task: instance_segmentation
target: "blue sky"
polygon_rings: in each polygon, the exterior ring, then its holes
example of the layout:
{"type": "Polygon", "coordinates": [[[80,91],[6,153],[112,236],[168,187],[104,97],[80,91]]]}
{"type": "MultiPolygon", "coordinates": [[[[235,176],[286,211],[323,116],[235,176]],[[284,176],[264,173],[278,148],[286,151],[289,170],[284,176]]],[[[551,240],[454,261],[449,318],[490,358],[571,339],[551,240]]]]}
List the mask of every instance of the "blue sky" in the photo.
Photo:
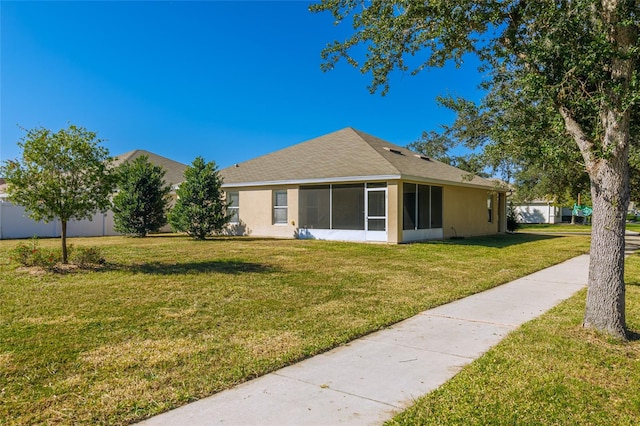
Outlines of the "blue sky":
{"type": "Polygon", "coordinates": [[[91,1],[57,2],[0,1],[0,161],[20,156],[16,143],[24,134],[21,128],[45,127],[56,131],[72,123],[96,131],[113,156],[135,149],[145,149],[189,165],[197,155],[216,162],[221,168],[349,126],[403,146],[419,138],[423,130],[435,130],[453,120],[453,114],[435,104],[437,94],[453,94],[477,99],[480,79],[474,63],[466,63],[461,70],[451,66],[414,75],[398,73],[392,75],[390,92],[385,96],[368,93],[369,78],[342,61],[334,71],[322,72],[320,53],[325,44],[346,38],[351,29],[348,21],[336,27],[330,14],[313,14],[308,11],[309,1],[265,1],[193,2],[165,1],[95,2],[91,1]]]}

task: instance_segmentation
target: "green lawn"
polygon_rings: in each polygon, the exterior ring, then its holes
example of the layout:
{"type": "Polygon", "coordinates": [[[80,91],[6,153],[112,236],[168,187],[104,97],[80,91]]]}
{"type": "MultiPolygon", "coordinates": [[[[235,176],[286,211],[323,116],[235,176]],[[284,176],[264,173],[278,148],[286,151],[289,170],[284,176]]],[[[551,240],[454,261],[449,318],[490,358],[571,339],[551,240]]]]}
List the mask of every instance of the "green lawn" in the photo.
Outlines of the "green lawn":
{"type": "Polygon", "coordinates": [[[627,290],[626,294],[628,326],[633,333],[631,342],[625,343],[611,340],[581,327],[585,306],[586,291],[581,292],[541,317],[524,325],[437,390],[418,400],[414,406],[387,423],[391,425],[490,425],[638,425],[640,421],[640,311],[640,254],[635,254],[627,260],[626,273],[627,290]]]}
{"type": "MultiPolygon", "coordinates": [[[[566,223],[559,224],[521,224],[517,232],[535,232],[568,233],[591,233],[591,225],[587,225],[577,224],[573,225],[566,223]]],[[[640,223],[633,222],[629,222],[625,225],[627,230],[636,232],[640,232],[640,223]]]]}
{"type": "MultiPolygon", "coordinates": [[[[142,239],[113,237],[73,239],[74,246],[101,246],[108,263],[103,270],[55,274],[21,269],[8,261],[8,253],[18,242],[0,240],[0,424],[130,423],[211,394],[384,327],[429,308],[498,285],[588,251],[589,236],[560,237],[526,234],[518,234],[452,241],[404,245],[361,244],[315,241],[221,238],[198,243],[178,236],[158,236],[142,239]]],[[[58,240],[41,240],[42,247],[58,246],[58,240]]]]}
{"type": "Polygon", "coordinates": [[[517,232],[547,232],[570,233],[591,233],[591,225],[573,224],[561,223],[559,224],[521,224],[517,232]]]}

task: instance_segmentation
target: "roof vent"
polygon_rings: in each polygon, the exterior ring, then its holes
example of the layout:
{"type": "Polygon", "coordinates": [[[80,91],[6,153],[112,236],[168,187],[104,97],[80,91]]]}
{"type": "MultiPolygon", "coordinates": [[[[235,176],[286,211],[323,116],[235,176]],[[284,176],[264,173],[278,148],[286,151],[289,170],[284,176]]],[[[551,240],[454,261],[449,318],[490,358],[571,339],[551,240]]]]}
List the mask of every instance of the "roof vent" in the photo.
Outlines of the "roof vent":
{"type": "Polygon", "coordinates": [[[431,159],[429,157],[417,154],[413,154],[416,156],[414,157],[417,157],[423,160],[427,161],[431,161],[431,159]]]}
{"type": "Polygon", "coordinates": [[[388,147],[384,147],[382,148],[392,153],[399,155],[404,155],[400,150],[393,148],[388,147]]]}

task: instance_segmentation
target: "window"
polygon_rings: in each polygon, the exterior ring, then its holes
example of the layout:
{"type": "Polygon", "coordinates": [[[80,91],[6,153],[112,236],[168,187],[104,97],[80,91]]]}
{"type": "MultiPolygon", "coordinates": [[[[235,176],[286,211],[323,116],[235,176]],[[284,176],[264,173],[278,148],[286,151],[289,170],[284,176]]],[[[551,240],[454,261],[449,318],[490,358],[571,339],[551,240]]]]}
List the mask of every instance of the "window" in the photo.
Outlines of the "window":
{"type": "Polygon", "coordinates": [[[493,195],[490,193],[489,192],[487,199],[488,217],[488,221],[489,223],[493,223],[493,195]]]}
{"type": "Polygon", "coordinates": [[[287,212],[288,212],[287,195],[287,190],[279,190],[273,192],[273,220],[274,224],[284,224],[288,223],[287,212]]]}
{"type": "Polygon", "coordinates": [[[231,216],[230,223],[235,224],[239,223],[239,192],[227,192],[227,202],[229,203],[227,208],[228,212],[231,216]]]}
{"type": "Polygon", "coordinates": [[[442,228],[442,187],[404,183],[403,186],[403,230],[409,230],[442,228]]]}
{"type": "Polygon", "coordinates": [[[301,186],[299,192],[299,226],[303,228],[312,229],[330,229],[330,185],[320,185],[318,186],[301,186]]]}

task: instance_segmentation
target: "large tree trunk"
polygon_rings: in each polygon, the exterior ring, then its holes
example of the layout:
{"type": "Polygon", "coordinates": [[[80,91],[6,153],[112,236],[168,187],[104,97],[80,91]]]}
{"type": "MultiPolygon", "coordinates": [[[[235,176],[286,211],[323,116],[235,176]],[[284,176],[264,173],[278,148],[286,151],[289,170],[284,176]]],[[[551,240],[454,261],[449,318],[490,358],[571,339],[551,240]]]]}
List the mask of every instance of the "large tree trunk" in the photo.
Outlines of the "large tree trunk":
{"type": "Polygon", "coordinates": [[[628,163],[630,120],[629,101],[622,96],[628,91],[634,70],[634,57],[632,51],[637,39],[636,28],[626,23],[631,5],[620,0],[602,0],[602,19],[609,29],[607,37],[615,51],[608,69],[611,74],[611,86],[603,84],[603,95],[600,121],[603,131],[601,139],[591,141],[568,108],[561,106],[560,111],[567,129],[578,145],[590,177],[593,208],[591,253],[584,325],[623,339],[626,338],[624,266],[625,225],[626,213],[629,202],[629,168],[628,163]]]}
{"type": "Polygon", "coordinates": [[[625,293],[624,272],[625,220],[627,207],[629,202],[628,181],[628,168],[626,155],[621,158],[613,158],[608,161],[602,161],[596,176],[591,176],[591,188],[594,214],[592,220],[591,254],[589,271],[588,288],[584,326],[599,330],[620,338],[625,338],[625,293]]]}
{"type": "Polygon", "coordinates": [[[604,141],[601,145],[611,153],[602,159],[594,143],[586,137],[581,127],[573,118],[567,108],[561,107],[560,111],[567,129],[578,145],[583,156],[590,177],[593,207],[592,228],[588,290],[584,326],[599,330],[620,338],[626,339],[624,264],[624,256],[626,213],[629,202],[629,168],[628,164],[629,116],[628,111],[621,113],[611,109],[602,115],[602,120],[605,131],[604,141]]]}

